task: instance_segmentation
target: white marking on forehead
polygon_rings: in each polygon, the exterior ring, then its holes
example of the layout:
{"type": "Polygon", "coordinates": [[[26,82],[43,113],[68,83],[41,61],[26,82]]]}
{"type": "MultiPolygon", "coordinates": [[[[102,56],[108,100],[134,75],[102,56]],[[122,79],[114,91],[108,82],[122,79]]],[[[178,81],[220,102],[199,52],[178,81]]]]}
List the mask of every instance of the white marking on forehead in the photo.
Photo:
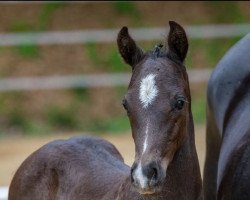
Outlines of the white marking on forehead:
{"type": "Polygon", "coordinates": [[[148,141],[148,130],[149,126],[148,128],[149,124],[148,122],[147,122],[145,134],[146,136],[145,135],[145,140],[143,146],[143,154],[144,154],[148,145],[147,143],[148,141]]]}
{"type": "Polygon", "coordinates": [[[153,102],[156,97],[158,93],[158,90],[155,81],[155,74],[150,74],[141,80],[140,87],[140,91],[139,98],[142,103],[144,108],[145,108],[150,104],[153,102]]]}

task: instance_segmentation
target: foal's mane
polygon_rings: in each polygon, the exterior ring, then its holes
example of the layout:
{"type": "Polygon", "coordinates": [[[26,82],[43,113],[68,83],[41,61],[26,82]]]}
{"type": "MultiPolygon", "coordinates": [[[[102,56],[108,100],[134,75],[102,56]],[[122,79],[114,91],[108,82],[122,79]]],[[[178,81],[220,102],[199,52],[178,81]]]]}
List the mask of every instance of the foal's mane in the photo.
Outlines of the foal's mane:
{"type": "Polygon", "coordinates": [[[156,45],[155,46],[152,50],[151,49],[148,53],[148,56],[153,59],[156,60],[154,59],[161,58],[167,58],[176,63],[177,64],[182,66],[183,64],[175,54],[168,50],[168,48],[161,43],[160,43],[156,45]]]}

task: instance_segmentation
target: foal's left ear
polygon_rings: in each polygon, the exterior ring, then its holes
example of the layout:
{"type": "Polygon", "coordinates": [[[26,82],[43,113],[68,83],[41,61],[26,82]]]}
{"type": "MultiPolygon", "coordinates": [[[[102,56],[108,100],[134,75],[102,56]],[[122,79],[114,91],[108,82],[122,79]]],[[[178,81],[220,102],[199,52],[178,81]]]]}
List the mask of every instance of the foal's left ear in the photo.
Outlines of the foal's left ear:
{"type": "Polygon", "coordinates": [[[188,48],[188,40],[184,29],[177,23],[173,21],[169,21],[170,29],[170,31],[168,37],[168,41],[169,51],[170,55],[173,54],[182,62],[184,61],[187,54],[188,48]]]}
{"type": "Polygon", "coordinates": [[[141,48],[138,47],[135,42],[131,37],[128,32],[128,28],[127,27],[123,27],[118,34],[117,41],[117,43],[119,51],[125,62],[134,68],[136,64],[138,64],[142,59],[144,55],[144,54],[141,48]]]}

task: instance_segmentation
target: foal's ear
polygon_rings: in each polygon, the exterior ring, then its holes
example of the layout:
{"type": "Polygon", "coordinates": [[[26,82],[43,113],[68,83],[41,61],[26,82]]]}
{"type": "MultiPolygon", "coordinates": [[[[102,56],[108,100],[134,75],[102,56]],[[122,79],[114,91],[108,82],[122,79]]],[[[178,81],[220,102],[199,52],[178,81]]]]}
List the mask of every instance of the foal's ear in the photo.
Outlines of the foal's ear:
{"type": "Polygon", "coordinates": [[[188,40],[184,29],[177,23],[173,21],[169,21],[170,29],[170,31],[168,37],[168,44],[169,50],[170,55],[173,54],[182,62],[184,61],[188,50],[188,40]]]}
{"type": "Polygon", "coordinates": [[[132,66],[133,69],[137,63],[138,64],[142,59],[144,54],[141,48],[138,47],[135,42],[131,37],[128,32],[128,28],[127,27],[123,27],[118,34],[117,41],[118,48],[121,55],[126,63],[132,66]]]}

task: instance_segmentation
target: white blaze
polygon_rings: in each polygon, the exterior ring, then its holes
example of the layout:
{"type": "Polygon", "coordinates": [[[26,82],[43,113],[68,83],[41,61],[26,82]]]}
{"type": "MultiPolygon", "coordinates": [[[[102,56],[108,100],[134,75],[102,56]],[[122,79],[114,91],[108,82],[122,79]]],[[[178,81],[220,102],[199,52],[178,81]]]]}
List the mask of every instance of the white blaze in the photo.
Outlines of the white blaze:
{"type": "Polygon", "coordinates": [[[144,154],[146,150],[148,143],[147,145],[148,135],[148,129],[149,123],[147,123],[146,128],[145,134],[146,134],[143,146],[143,152],[144,154]]]}
{"type": "Polygon", "coordinates": [[[155,74],[150,74],[141,80],[140,89],[140,93],[139,98],[142,103],[144,108],[145,108],[150,104],[153,102],[156,97],[158,93],[158,91],[157,87],[155,83],[155,74]]]}
{"type": "MultiPolygon", "coordinates": [[[[158,93],[158,91],[155,80],[156,74],[149,74],[141,80],[140,87],[140,91],[139,98],[143,106],[143,108],[147,108],[149,104],[153,104],[152,103],[155,99],[158,93]]],[[[135,171],[135,178],[140,184],[141,188],[146,188],[148,183],[148,181],[147,177],[145,177],[142,171],[141,161],[135,171]]],[[[145,135],[145,139],[143,145],[143,152],[144,154],[146,150],[148,145],[148,138],[149,124],[149,120],[146,125],[145,135]]]]}
{"type": "Polygon", "coordinates": [[[135,177],[140,184],[141,188],[146,188],[148,180],[143,174],[141,164],[140,162],[135,172],[135,177]]]}

